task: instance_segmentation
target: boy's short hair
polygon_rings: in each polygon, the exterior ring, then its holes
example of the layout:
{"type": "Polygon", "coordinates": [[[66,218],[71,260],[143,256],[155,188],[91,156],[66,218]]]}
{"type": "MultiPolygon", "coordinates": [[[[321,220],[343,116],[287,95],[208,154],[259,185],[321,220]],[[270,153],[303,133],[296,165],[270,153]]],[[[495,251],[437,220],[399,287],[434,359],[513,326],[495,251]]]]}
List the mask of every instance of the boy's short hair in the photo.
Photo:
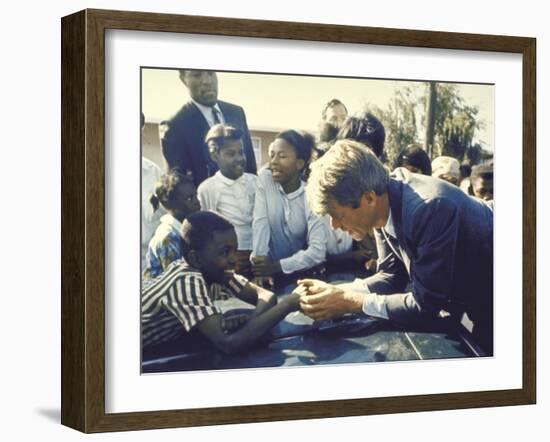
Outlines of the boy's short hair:
{"type": "Polygon", "coordinates": [[[187,260],[190,250],[200,251],[212,239],[215,232],[234,229],[234,227],[228,220],[213,212],[207,211],[199,211],[190,215],[183,221],[180,233],[182,238],[182,247],[183,257],[187,260]]]}
{"type": "Polygon", "coordinates": [[[219,152],[224,146],[226,141],[235,141],[242,140],[244,134],[242,130],[226,124],[218,124],[211,127],[205,137],[205,142],[208,146],[210,152],[219,152]]]}

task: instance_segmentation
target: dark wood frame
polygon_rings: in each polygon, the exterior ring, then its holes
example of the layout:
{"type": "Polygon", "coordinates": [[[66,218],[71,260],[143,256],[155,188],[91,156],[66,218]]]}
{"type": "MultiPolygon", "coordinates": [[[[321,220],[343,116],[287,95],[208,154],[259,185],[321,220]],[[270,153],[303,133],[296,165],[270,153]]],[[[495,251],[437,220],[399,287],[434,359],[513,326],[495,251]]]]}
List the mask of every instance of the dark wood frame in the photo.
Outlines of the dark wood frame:
{"type": "Polygon", "coordinates": [[[536,40],[532,38],[329,25],[99,10],[87,10],[62,18],[62,316],[62,400],[61,423],[84,432],[113,431],[347,416],[527,404],[534,404],[536,400],[536,142],[536,40]],[[104,269],[105,223],[105,86],[104,79],[105,29],[136,30],[337,42],[514,53],[522,54],[523,74],[523,382],[522,389],[359,399],[146,412],[105,414],[105,274],[104,269]]]}

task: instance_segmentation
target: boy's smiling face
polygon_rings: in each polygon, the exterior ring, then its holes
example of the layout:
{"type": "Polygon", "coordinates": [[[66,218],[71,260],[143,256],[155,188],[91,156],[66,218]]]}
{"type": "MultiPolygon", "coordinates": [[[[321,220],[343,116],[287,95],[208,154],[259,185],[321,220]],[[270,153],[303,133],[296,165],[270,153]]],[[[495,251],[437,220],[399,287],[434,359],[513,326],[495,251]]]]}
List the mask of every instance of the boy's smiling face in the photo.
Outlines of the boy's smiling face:
{"type": "Polygon", "coordinates": [[[196,252],[198,260],[198,267],[206,280],[210,283],[222,283],[224,280],[224,272],[227,270],[234,270],[236,265],[237,257],[237,237],[234,229],[219,231],[215,231],[208,242],[203,246],[201,250],[196,252]]]}

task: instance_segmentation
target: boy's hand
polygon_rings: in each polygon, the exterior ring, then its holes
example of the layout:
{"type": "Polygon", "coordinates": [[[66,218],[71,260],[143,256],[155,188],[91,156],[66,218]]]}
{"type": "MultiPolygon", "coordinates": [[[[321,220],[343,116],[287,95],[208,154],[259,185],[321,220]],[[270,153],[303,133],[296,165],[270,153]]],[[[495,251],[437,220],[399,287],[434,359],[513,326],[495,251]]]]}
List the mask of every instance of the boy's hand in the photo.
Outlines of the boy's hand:
{"type": "Polygon", "coordinates": [[[300,301],[301,297],[300,293],[295,290],[284,298],[286,303],[287,301],[290,306],[290,310],[291,312],[300,310],[300,301]]]}
{"type": "Polygon", "coordinates": [[[250,315],[245,313],[239,314],[232,314],[224,315],[222,321],[222,329],[224,333],[232,333],[240,328],[250,319],[250,315]]]}

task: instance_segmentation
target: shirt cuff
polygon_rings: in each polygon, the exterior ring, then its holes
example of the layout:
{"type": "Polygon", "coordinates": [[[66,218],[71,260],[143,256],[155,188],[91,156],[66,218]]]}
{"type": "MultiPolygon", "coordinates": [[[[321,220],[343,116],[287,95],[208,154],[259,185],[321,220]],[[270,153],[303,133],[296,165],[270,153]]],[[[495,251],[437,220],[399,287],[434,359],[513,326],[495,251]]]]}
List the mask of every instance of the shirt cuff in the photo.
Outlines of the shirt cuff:
{"type": "Polygon", "coordinates": [[[299,268],[299,267],[293,258],[294,257],[287,257],[289,258],[284,258],[280,260],[279,261],[281,267],[281,271],[285,274],[289,274],[299,270],[303,270],[305,268],[299,268]]]}
{"type": "Polygon", "coordinates": [[[365,293],[363,299],[362,310],[366,315],[380,318],[385,319],[389,319],[386,303],[386,295],[379,295],[375,293],[365,293]]]}

